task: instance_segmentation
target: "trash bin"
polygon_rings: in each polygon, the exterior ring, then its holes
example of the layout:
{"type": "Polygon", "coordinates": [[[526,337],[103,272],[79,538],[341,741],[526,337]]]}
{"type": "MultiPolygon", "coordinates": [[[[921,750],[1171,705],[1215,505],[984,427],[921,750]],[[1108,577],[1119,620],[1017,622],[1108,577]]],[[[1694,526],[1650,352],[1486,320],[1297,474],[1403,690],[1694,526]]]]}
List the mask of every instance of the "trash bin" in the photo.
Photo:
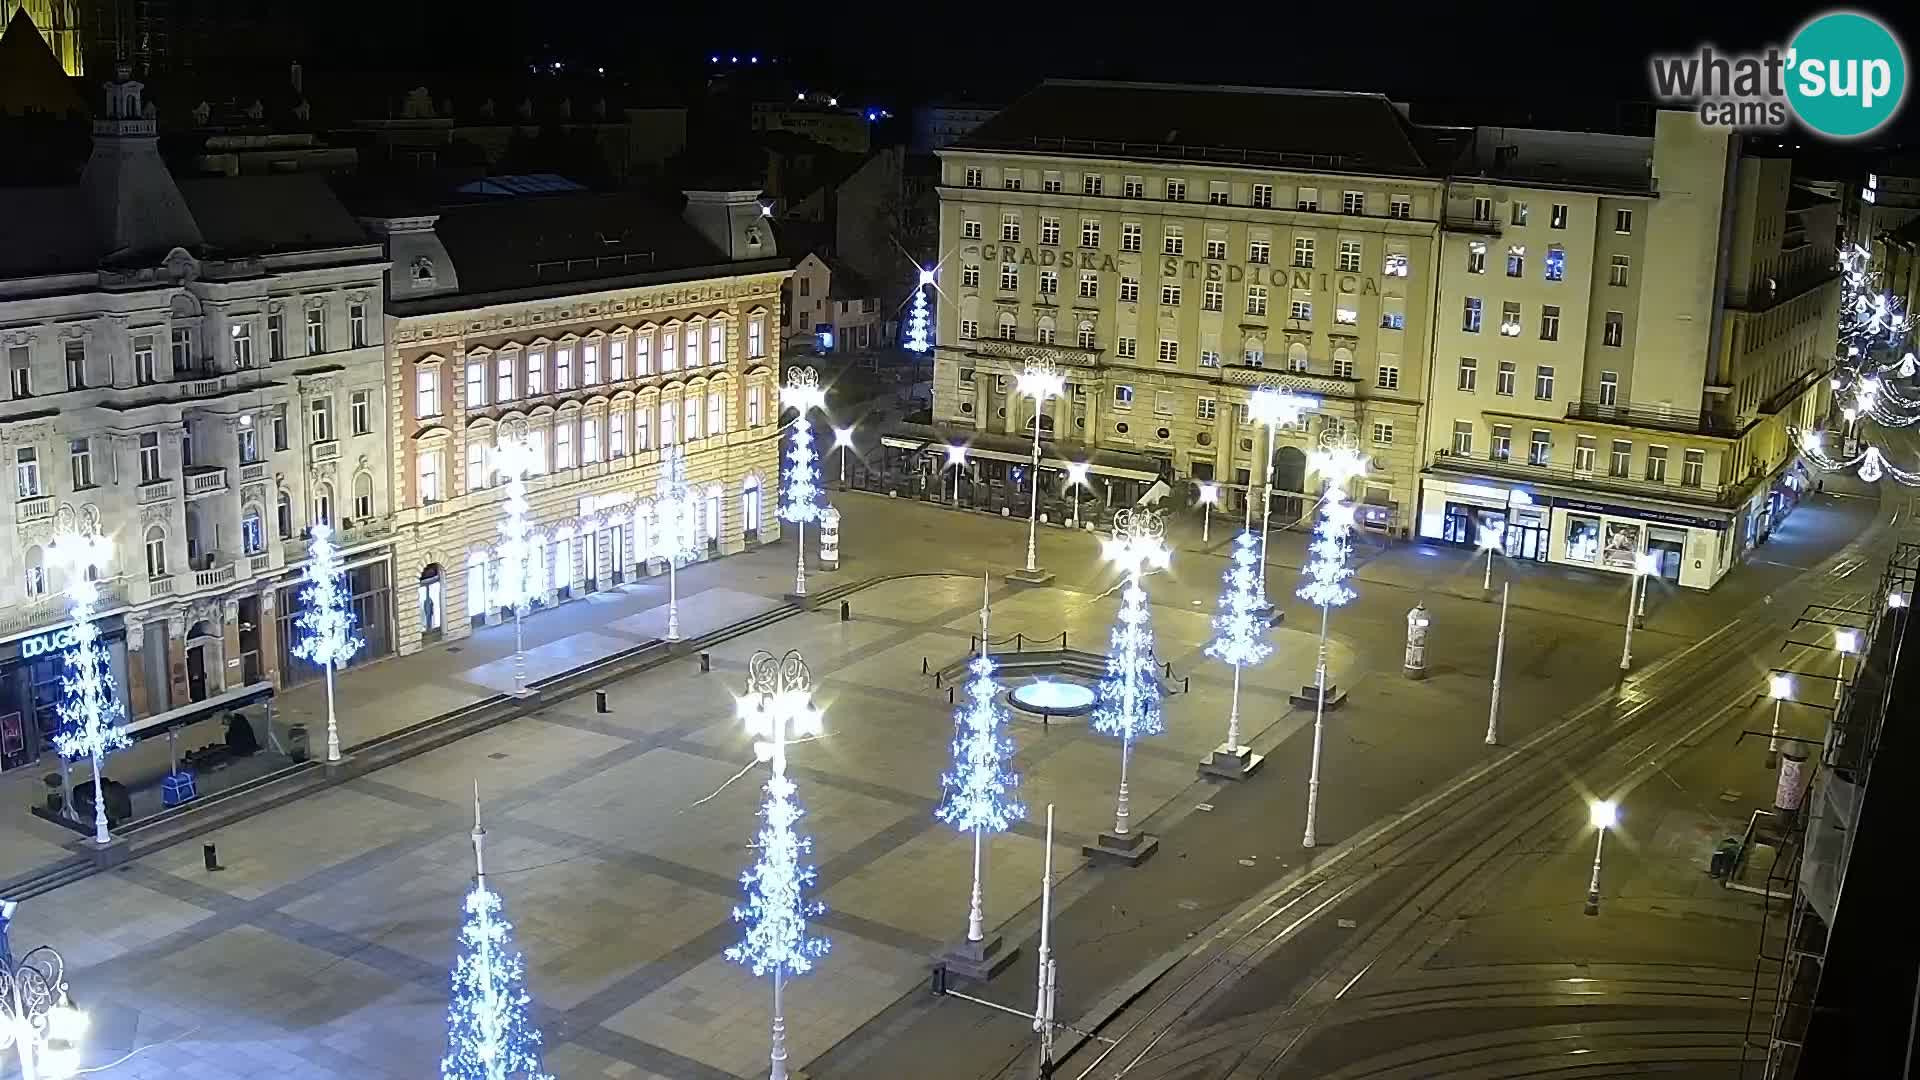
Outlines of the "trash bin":
{"type": "Polygon", "coordinates": [[[305,725],[296,723],[289,726],[286,750],[291,762],[300,763],[307,761],[310,757],[310,746],[308,730],[305,725]]]}
{"type": "Polygon", "coordinates": [[[1737,838],[1729,837],[1719,843],[1713,851],[1710,862],[1710,876],[1719,879],[1725,879],[1735,870],[1741,844],[1737,838]]]}

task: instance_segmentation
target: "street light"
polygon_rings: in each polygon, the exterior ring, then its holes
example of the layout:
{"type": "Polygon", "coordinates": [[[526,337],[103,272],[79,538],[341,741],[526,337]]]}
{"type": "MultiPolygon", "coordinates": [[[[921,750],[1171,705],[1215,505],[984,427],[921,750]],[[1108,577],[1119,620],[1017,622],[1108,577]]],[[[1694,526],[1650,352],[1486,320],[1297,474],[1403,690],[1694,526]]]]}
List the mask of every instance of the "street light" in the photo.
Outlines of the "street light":
{"type": "Polygon", "coordinates": [[[1350,436],[1341,439],[1323,435],[1323,445],[1312,453],[1309,465],[1325,481],[1320,513],[1322,520],[1316,528],[1311,557],[1305,571],[1312,579],[1296,590],[1296,595],[1320,606],[1322,612],[1315,673],[1316,705],[1303,847],[1311,848],[1315,845],[1328,671],[1328,628],[1330,607],[1343,605],[1357,595],[1345,580],[1353,575],[1346,563],[1351,550],[1347,539],[1355,522],[1355,508],[1347,499],[1347,484],[1366,473],[1366,459],[1353,444],[1350,436]]]}
{"type": "Polygon", "coordinates": [[[849,426],[844,428],[834,427],[834,448],[840,451],[840,482],[843,490],[847,483],[847,453],[853,446],[854,427],[849,426]]]}
{"type": "Polygon", "coordinates": [[[1846,657],[1859,651],[1859,631],[1851,629],[1840,629],[1835,631],[1834,640],[1838,656],[1838,671],[1835,681],[1835,689],[1834,700],[1837,705],[1841,701],[1846,679],[1846,657]]]}
{"type": "Polygon", "coordinates": [[[1623,641],[1623,650],[1619,666],[1623,672],[1631,669],[1631,642],[1636,614],[1636,598],[1644,579],[1658,570],[1658,558],[1650,553],[1636,553],[1629,591],[1625,635],[1623,641]]]}
{"type": "Polygon", "coordinates": [[[1886,607],[1891,610],[1896,609],[1902,609],[1908,607],[1908,596],[1902,592],[1895,591],[1888,594],[1886,601],[1886,607]]]}
{"type": "Polygon", "coordinates": [[[1266,427],[1267,434],[1260,557],[1259,598],[1264,605],[1266,598],[1265,585],[1274,462],[1278,426],[1296,423],[1305,411],[1320,405],[1320,399],[1260,386],[1249,394],[1248,407],[1250,418],[1266,427]]]}
{"type": "Polygon", "coordinates": [[[1781,711],[1783,702],[1792,698],[1793,682],[1791,676],[1781,673],[1773,673],[1769,679],[1769,695],[1774,701],[1773,717],[1766,761],[1766,767],[1772,769],[1777,767],[1780,747],[1781,711]]]}
{"type": "Polygon", "coordinates": [[[1028,574],[1036,574],[1037,507],[1041,453],[1040,442],[1041,417],[1047,400],[1064,394],[1066,380],[1050,362],[1029,362],[1016,380],[1016,387],[1019,393],[1034,399],[1033,435],[1031,472],[1029,479],[1031,491],[1029,533],[1027,545],[1026,570],[1028,574]]]}
{"type": "Polygon", "coordinates": [[[1077,529],[1081,523],[1078,510],[1079,502],[1078,489],[1083,486],[1091,487],[1088,482],[1090,466],[1085,462],[1071,462],[1067,464],[1067,484],[1073,493],[1073,522],[1077,529]]]}
{"type": "Polygon", "coordinates": [[[512,607],[515,629],[514,694],[522,697],[526,692],[522,624],[524,611],[530,599],[531,547],[527,517],[530,508],[526,495],[526,476],[537,468],[538,453],[521,422],[492,450],[492,469],[506,477],[506,498],[503,506],[504,520],[498,525],[503,538],[500,548],[500,590],[502,602],[512,607]]]}
{"type": "Polygon", "coordinates": [[[1478,536],[1477,547],[1486,553],[1485,571],[1483,577],[1483,592],[1491,592],[1491,571],[1495,554],[1503,545],[1503,530],[1482,523],[1478,528],[1478,536]]]}
{"type": "Polygon", "coordinates": [[[947,465],[955,467],[953,505],[957,508],[959,504],[960,473],[959,467],[963,466],[966,459],[966,448],[962,446],[949,444],[946,448],[947,465]]]}
{"type": "Polygon", "coordinates": [[[1218,485],[1212,482],[1204,482],[1199,485],[1198,499],[1203,509],[1203,547],[1210,543],[1210,520],[1213,506],[1217,503],[1219,491],[1218,485]]]}
{"type": "Polygon", "coordinates": [[[1590,822],[1596,830],[1596,845],[1584,914],[1592,916],[1599,914],[1599,887],[1602,849],[1606,831],[1617,824],[1617,806],[1612,800],[1594,801],[1590,807],[1590,822]]]}
{"type": "MultiPolygon", "coordinates": [[[[15,960],[0,952],[0,1051],[11,1045],[19,1055],[21,1080],[65,1080],[79,1073],[82,1040],[89,1022],[86,1014],[73,1005],[64,976],[64,961],[59,952],[48,946],[39,946],[15,960]]],[[[15,902],[5,901],[0,908],[0,942],[5,940],[5,927],[10,921],[15,902]]]]}

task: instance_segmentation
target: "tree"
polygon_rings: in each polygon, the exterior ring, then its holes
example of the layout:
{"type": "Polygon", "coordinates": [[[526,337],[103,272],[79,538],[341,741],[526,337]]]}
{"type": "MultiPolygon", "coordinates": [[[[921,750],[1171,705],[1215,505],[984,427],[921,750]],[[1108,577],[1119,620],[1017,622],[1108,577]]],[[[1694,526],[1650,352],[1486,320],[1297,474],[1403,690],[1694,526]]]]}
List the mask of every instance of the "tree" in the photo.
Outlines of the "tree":
{"type": "Polygon", "coordinates": [[[351,608],[345,569],[329,525],[321,522],[312,526],[309,547],[310,560],[301,578],[307,584],[301,595],[304,608],[295,622],[300,635],[293,649],[295,655],[325,669],[327,699],[327,761],[340,761],[341,747],[336,718],[334,684],[334,671],[363,647],[365,642],[354,632],[357,620],[351,608]]]}
{"type": "Polygon", "coordinates": [[[53,544],[53,556],[66,574],[73,643],[65,652],[66,674],[62,681],[63,697],[58,711],[63,724],[54,739],[55,750],[68,761],[89,758],[93,779],[95,842],[103,846],[111,842],[107,816],[103,766],[107,753],[130,746],[123,709],[114,688],[108,654],[98,643],[97,606],[100,598],[96,572],[108,562],[109,544],[105,538],[92,531],[65,533],[53,544]]]}
{"type": "Polygon", "coordinates": [[[459,953],[453,968],[448,1020],[448,1051],[441,1064],[442,1080],[553,1080],[543,1070],[540,1056],[541,1034],[530,1018],[531,999],[525,987],[523,958],[513,944],[512,925],[504,916],[501,898],[488,887],[485,875],[478,792],[476,784],[473,841],[476,859],[476,879],[464,902],[465,917],[458,936],[459,953]]]}
{"type": "Polygon", "coordinates": [[[1205,647],[1204,654],[1233,666],[1234,672],[1228,732],[1224,748],[1235,753],[1241,745],[1238,712],[1238,703],[1242,669],[1266,658],[1273,650],[1265,635],[1270,623],[1258,614],[1261,604],[1259,595],[1260,561],[1259,538],[1247,529],[1236,538],[1231,558],[1224,573],[1224,587],[1218,610],[1212,621],[1216,637],[1205,647]]]}
{"type": "Polygon", "coordinates": [[[968,665],[972,675],[965,688],[967,700],[956,712],[956,734],[952,744],[953,768],[940,779],[946,796],[936,811],[936,818],[973,837],[973,878],[969,912],[968,941],[983,941],[981,863],[983,834],[1002,832],[1026,816],[1025,806],[1011,796],[1020,779],[1008,766],[1016,748],[1006,731],[1007,712],[998,702],[1000,688],[993,676],[996,666],[988,654],[988,604],[982,596],[980,652],[968,665]]]}

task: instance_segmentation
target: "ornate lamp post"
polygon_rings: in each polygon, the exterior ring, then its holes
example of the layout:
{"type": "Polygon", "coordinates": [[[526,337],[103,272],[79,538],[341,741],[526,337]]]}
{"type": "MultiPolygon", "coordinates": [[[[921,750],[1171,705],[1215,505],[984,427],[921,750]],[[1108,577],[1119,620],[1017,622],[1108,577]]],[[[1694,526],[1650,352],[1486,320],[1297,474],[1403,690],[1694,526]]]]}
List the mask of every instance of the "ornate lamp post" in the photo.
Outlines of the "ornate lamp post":
{"type": "Polygon", "coordinates": [[[524,612],[531,597],[530,583],[532,552],[527,517],[530,508],[526,496],[526,475],[537,469],[539,453],[527,436],[524,423],[517,423],[495,448],[492,455],[492,469],[506,478],[506,498],[502,508],[499,593],[501,601],[512,608],[515,632],[514,692],[517,696],[526,694],[525,665],[522,625],[524,612]]]}
{"type": "Polygon", "coordinates": [[[1219,489],[1217,483],[1205,482],[1198,486],[1198,502],[1202,508],[1203,530],[1203,547],[1210,543],[1210,521],[1213,508],[1218,503],[1219,489]]]}
{"type": "Polygon", "coordinates": [[[1116,512],[1112,537],[1103,543],[1103,556],[1121,568],[1127,579],[1118,620],[1111,635],[1106,672],[1099,685],[1098,703],[1092,719],[1095,729],[1122,739],[1121,765],[1114,828],[1093,851],[1136,864],[1148,856],[1158,840],[1131,834],[1127,772],[1133,740],[1163,730],[1159,685],[1155,672],[1150,610],[1142,583],[1148,568],[1167,568],[1171,555],[1164,542],[1165,520],[1155,511],[1130,508],[1116,512]]]}
{"type": "Polygon", "coordinates": [[[1029,362],[1016,380],[1017,392],[1034,399],[1033,435],[1030,480],[1031,493],[1029,528],[1025,571],[1027,575],[1036,575],[1038,571],[1036,563],[1037,507],[1041,453],[1040,441],[1041,419],[1047,399],[1065,394],[1065,379],[1050,362],[1029,362]]]}
{"type": "Polygon", "coordinates": [[[1073,521],[1075,528],[1080,527],[1081,521],[1079,514],[1079,489],[1087,486],[1090,467],[1088,462],[1070,462],[1067,466],[1068,487],[1073,491],[1073,521]]]}
{"type": "Polygon", "coordinates": [[[1650,553],[1643,552],[1635,554],[1635,563],[1630,581],[1625,632],[1623,640],[1623,650],[1619,666],[1623,672],[1631,669],[1631,640],[1634,627],[1637,595],[1644,586],[1643,581],[1649,575],[1657,573],[1659,564],[1657,557],[1650,553]]]}
{"type": "Polygon", "coordinates": [[[960,473],[966,459],[966,448],[960,445],[950,444],[945,447],[947,465],[954,467],[953,504],[956,509],[959,505],[960,473]]]}
{"type": "Polygon", "coordinates": [[[1599,914],[1599,889],[1602,852],[1606,831],[1617,824],[1617,805],[1612,801],[1596,801],[1590,805],[1590,822],[1596,830],[1596,845],[1584,913],[1593,917],[1599,914]]]}
{"type": "Polygon", "coordinates": [[[1274,463],[1278,427],[1298,422],[1304,412],[1320,405],[1320,399],[1266,387],[1258,387],[1248,395],[1249,417],[1266,428],[1267,437],[1260,551],[1259,596],[1263,605],[1266,599],[1265,587],[1274,463]]]}
{"type": "Polygon", "coordinates": [[[834,448],[839,451],[840,467],[840,484],[843,489],[847,486],[847,453],[853,446],[854,427],[834,427],[834,448]]]}
{"type": "Polygon", "coordinates": [[[680,641],[677,607],[677,566],[695,556],[698,528],[697,497],[687,482],[684,448],[676,443],[662,451],[656,487],[654,552],[667,561],[669,568],[669,613],[666,640],[680,641]]]}
{"type": "Polygon", "coordinates": [[[1780,748],[1781,713],[1783,702],[1792,698],[1793,688],[1793,681],[1790,675],[1776,672],[1769,676],[1769,697],[1774,701],[1773,715],[1765,766],[1770,769],[1777,768],[1780,748]]]}
{"type": "Polygon", "coordinates": [[[820,388],[815,370],[803,367],[790,369],[781,392],[781,407],[796,409],[785,494],[788,498],[779,515],[798,526],[795,596],[805,597],[805,524],[819,516],[817,477],[809,416],[810,410],[824,407],[824,391],[820,388]]]}
{"type": "MultiPolygon", "coordinates": [[[[0,950],[0,1051],[11,1045],[19,1056],[21,1080],[64,1080],[77,1074],[80,1066],[80,1044],[89,1022],[86,1014],[74,1006],[64,976],[64,962],[58,950],[42,945],[23,954],[16,962],[7,951],[0,950]]],[[[0,942],[5,942],[5,925],[11,921],[14,902],[0,902],[0,942]]]]}
{"type": "Polygon", "coordinates": [[[95,621],[100,597],[97,578],[111,557],[111,543],[98,533],[97,522],[89,520],[77,528],[66,522],[51,548],[52,560],[64,570],[74,642],[64,653],[66,671],[59,714],[63,724],[54,740],[56,750],[67,760],[88,757],[93,775],[95,842],[103,847],[111,843],[105,800],[103,765],[107,753],[130,745],[124,722],[124,712],[113,685],[108,655],[98,642],[98,628],[95,621]]]}
{"type": "Polygon", "coordinates": [[[1306,568],[1309,579],[1296,592],[1297,596],[1321,607],[1322,615],[1316,662],[1316,712],[1303,846],[1310,848],[1316,845],[1316,824],[1327,688],[1329,608],[1343,605],[1357,595],[1347,582],[1353,573],[1347,565],[1348,537],[1354,525],[1355,508],[1347,499],[1346,485],[1366,472],[1365,459],[1351,439],[1325,438],[1309,464],[1325,481],[1320,520],[1311,548],[1312,558],[1306,568]]]}

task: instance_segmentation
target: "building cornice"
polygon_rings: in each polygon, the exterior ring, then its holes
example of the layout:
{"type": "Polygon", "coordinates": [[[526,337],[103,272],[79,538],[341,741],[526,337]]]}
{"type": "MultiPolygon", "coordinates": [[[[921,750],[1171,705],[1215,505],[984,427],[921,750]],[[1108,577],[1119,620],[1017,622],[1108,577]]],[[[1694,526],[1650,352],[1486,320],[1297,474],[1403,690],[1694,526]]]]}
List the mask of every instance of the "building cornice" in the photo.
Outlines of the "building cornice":
{"type": "Polygon", "coordinates": [[[605,279],[561,282],[493,292],[447,294],[414,300],[390,299],[387,304],[387,314],[402,319],[453,314],[479,314],[533,303],[580,300],[678,284],[742,280],[759,277],[785,278],[793,272],[789,259],[775,257],[739,262],[637,274],[605,279]]]}

